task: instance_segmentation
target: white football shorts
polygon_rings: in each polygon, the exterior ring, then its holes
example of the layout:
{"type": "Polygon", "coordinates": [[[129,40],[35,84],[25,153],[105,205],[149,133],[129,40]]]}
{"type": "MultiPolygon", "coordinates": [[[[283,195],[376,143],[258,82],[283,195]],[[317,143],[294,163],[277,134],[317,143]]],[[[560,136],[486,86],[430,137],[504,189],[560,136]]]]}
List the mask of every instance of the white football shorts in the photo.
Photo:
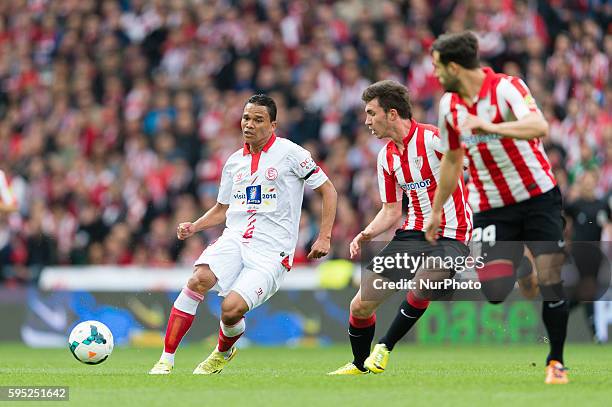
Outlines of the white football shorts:
{"type": "Polygon", "coordinates": [[[255,251],[249,247],[248,243],[243,243],[241,237],[234,235],[226,230],[218,239],[207,247],[196,261],[193,266],[207,264],[217,278],[217,282],[211,290],[218,291],[220,296],[226,297],[230,291],[235,291],[243,298],[251,310],[262,304],[277,292],[287,270],[282,263],[283,258],[278,251],[263,251],[259,248],[255,251]]]}

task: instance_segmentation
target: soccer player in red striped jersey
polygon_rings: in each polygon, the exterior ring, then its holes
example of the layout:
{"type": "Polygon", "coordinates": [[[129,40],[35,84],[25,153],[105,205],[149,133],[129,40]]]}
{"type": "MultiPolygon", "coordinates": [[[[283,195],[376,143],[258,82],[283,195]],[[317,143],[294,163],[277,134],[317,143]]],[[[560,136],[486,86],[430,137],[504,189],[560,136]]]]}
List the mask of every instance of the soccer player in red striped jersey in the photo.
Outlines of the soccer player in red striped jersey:
{"type": "Polygon", "coordinates": [[[461,177],[464,152],[469,160],[469,201],[474,211],[473,241],[480,240],[488,261],[479,273],[484,295],[492,302],[502,302],[507,294],[505,287],[514,286],[514,270],[523,256],[523,242],[532,241],[527,244],[535,259],[541,293],[544,299],[542,317],[550,338],[550,352],[547,358],[547,372],[546,383],[567,383],[567,375],[563,363],[563,350],[567,327],[568,307],[561,281],[563,230],[561,195],[539,138],[547,135],[548,125],[526,85],[521,79],[482,68],[479,63],[477,38],[470,32],[441,35],[431,47],[436,76],[446,91],[440,102],[438,124],[445,156],[442,161],[440,179],[433,205],[433,212],[426,233],[429,240],[433,241],[443,218],[443,204],[456,188],[456,179],[461,177]],[[504,244],[493,244],[500,241],[517,242],[504,244]]]}
{"type": "MultiPolygon", "coordinates": [[[[409,203],[406,219],[396,231],[393,240],[379,255],[394,256],[399,245],[392,247],[397,242],[413,256],[425,254],[429,256],[466,255],[470,252],[466,245],[470,238],[472,226],[472,213],[467,201],[466,190],[462,179],[455,179],[456,190],[445,202],[442,210],[444,214],[438,238],[446,243],[436,247],[425,240],[424,230],[431,213],[431,204],[439,178],[440,162],[442,155],[437,127],[416,122],[412,117],[412,110],[407,89],[396,81],[386,80],[371,85],[363,92],[362,99],[365,103],[366,124],[377,139],[390,138],[389,142],[383,147],[378,156],[377,171],[382,207],[370,224],[354,238],[350,245],[350,252],[352,259],[360,253],[360,244],[372,239],[399,224],[402,214],[402,196],[406,195],[409,203]]],[[[349,334],[354,360],[329,374],[336,375],[356,375],[369,372],[380,373],[385,369],[390,353],[394,346],[411,328],[425,311],[431,298],[424,290],[417,288],[409,291],[388,331],[369,354],[375,331],[375,310],[393,291],[375,296],[364,296],[367,287],[363,285],[350,303],[349,334]]],[[[443,279],[454,276],[454,270],[426,270],[419,268],[413,279],[443,279]]]]}

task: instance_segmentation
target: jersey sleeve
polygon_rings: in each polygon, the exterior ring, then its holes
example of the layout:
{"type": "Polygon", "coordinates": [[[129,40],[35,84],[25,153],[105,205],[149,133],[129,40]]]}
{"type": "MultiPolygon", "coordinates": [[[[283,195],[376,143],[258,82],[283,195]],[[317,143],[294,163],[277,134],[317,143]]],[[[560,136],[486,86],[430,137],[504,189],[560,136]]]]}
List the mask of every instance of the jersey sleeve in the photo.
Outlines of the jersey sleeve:
{"type": "Polygon", "coordinates": [[[439,159],[441,159],[443,155],[447,150],[444,150],[442,146],[442,142],[440,136],[438,132],[432,132],[432,136],[430,141],[430,145],[433,150],[438,158],[439,159]]]}
{"type": "Polygon", "coordinates": [[[328,177],[312,158],[310,152],[303,148],[297,145],[290,154],[289,157],[291,164],[291,168],[298,178],[303,179],[310,188],[315,189],[319,187],[328,180],[328,177]]]}
{"type": "Polygon", "coordinates": [[[219,189],[217,200],[220,204],[229,204],[230,202],[232,187],[233,183],[232,182],[232,176],[230,171],[230,167],[227,162],[226,162],[222,171],[221,179],[219,189]]]}
{"type": "Polygon", "coordinates": [[[532,112],[539,112],[536,102],[526,84],[521,79],[514,77],[508,77],[503,79],[497,89],[498,93],[498,105],[505,104],[509,106],[517,120],[519,120],[532,112]]]}
{"type": "Polygon", "coordinates": [[[442,154],[449,150],[454,150],[462,148],[460,134],[457,128],[458,125],[457,112],[452,102],[451,104],[452,94],[447,92],[441,99],[439,105],[438,121],[439,135],[440,140],[439,145],[439,150],[442,154]]]}
{"type": "Polygon", "coordinates": [[[386,147],[379,152],[377,163],[377,170],[379,190],[382,203],[392,203],[401,201],[402,197],[402,191],[398,184],[397,184],[393,170],[389,168],[386,157],[386,147]]]}

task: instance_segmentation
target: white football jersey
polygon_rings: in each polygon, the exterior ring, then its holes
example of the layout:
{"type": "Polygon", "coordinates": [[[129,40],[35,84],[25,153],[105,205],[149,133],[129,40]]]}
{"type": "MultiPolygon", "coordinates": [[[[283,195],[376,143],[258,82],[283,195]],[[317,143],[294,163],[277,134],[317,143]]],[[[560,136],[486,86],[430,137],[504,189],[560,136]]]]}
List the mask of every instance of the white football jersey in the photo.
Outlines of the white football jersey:
{"type": "Polygon", "coordinates": [[[278,138],[273,134],[261,152],[252,155],[247,144],[229,157],[223,169],[217,202],[229,205],[226,215],[226,229],[224,233],[231,233],[241,237],[243,243],[266,252],[274,251],[283,257],[287,256],[291,258],[296,246],[305,184],[313,189],[317,188],[327,181],[328,177],[316,164],[307,150],[286,139],[278,138]]]}

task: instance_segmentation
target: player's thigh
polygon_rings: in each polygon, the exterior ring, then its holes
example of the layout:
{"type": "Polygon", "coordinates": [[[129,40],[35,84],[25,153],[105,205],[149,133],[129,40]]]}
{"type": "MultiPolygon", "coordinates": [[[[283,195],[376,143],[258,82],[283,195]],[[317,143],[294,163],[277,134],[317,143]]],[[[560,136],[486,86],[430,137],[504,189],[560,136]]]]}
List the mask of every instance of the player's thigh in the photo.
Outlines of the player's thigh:
{"type": "Polygon", "coordinates": [[[278,291],[285,275],[288,271],[282,263],[282,259],[278,259],[270,253],[266,253],[262,251],[255,251],[251,249],[243,250],[243,267],[230,289],[238,293],[246,302],[250,310],[262,304],[278,291]]]}
{"type": "Polygon", "coordinates": [[[521,243],[522,229],[522,222],[519,208],[515,205],[512,206],[492,209],[487,211],[474,214],[474,228],[472,234],[471,247],[475,256],[482,256],[485,263],[487,262],[504,260],[512,262],[516,267],[522,258],[523,249],[523,243],[521,243]]]}
{"type": "Polygon", "coordinates": [[[562,213],[562,199],[558,187],[554,189],[527,201],[525,206],[525,219],[522,239],[524,240],[535,258],[545,254],[550,254],[561,253],[564,247],[563,234],[565,223],[562,213]]]}
{"type": "Polygon", "coordinates": [[[218,280],[213,288],[223,294],[229,293],[229,288],[238,277],[243,267],[243,262],[240,247],[240,243],[230,235],[225,233],[206,248],[195,262],[193,266],[207,265],[218,280]]]}

